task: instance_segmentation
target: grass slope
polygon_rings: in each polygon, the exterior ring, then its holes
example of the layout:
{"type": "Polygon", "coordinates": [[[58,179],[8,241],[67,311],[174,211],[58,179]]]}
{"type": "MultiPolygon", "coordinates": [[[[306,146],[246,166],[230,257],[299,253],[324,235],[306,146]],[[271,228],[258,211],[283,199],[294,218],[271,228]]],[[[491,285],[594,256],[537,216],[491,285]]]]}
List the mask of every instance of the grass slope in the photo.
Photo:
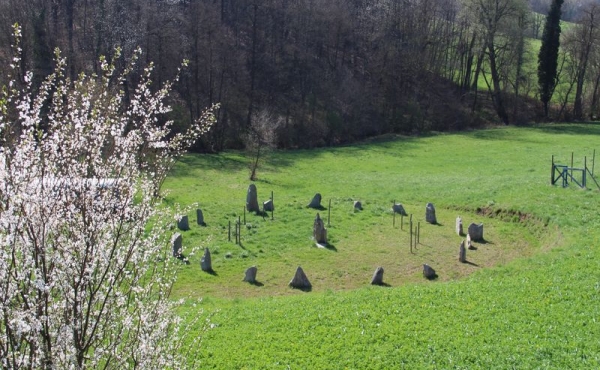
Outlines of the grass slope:
{"type": "Polygon", "coordinates": [[[573,150],[579,163],[600,146],[599,125],[548,125],[532,128],[505,128],[418,138],[394,138],[343,148],[277,153],[259,174],[257,185],[260,200],[267,200],[271,189],[275,192],[275,221],[247,215],[250,226],[244,229],[243,248],[226,241],[226,223],[241,215],[247,184],[247,171],[242,157],[231,153],[215,156],[188,156],[179,164],[165,186],[173,191],[167,201],[188,204],[197,200],[205,213],[207,227],[184,232],[184,248],[205,244],[214,252],[215,276],[199,272],[197,255],[191,257],[192,265],[183,265],[174,295],[188,297],[187,311],[209,317],[213,327],[205,333],[201,347],[189,357],[200,357],[203,368],[593,368],[600,366],[599,313],[600,275],[598,271],[598,192],[549,186],[551,154],[566,164],[573,150]],[[395,198],[422,220],[426,201],[435,203],[442,226],[424,226],[423,243],[414,254],[409,254],[406,232],[392,227],[389,207],[395,198]],[[310,236],[314,212],[304,208],[316,191],[332,201],[332,224],[329,230],[335,250],[314,249],[310,236]],[[461,214],[465,223],[484,221],[488,242],[466,256],[478,266],[457,263],[458,237],[453,233],[455,215],[461,214]],[[478,207],[512,211],[506,217],[517,219],[516,210],[531,216],[525,224],[489,219],[469,211],[478,207]],[[302,264],[315,289],[308,294],[285,287],[298,264],[302,264]],[[368,287],[370,276],[378,264],[385,268],[384,280],[392,287],[368,287]],[[242,284],[243,270],[253,264],[259,267],[258,278],[262,286],[242,284]],[[437,281],[427,282],[420,277],[420,264],[429,261],[441,276],[437,281]],[[353,199],[361,200],[366,210],[354,213],[351,209],[353,199]],[[201,305],[191,304],[199,297],[205,297],[201,305]]]}

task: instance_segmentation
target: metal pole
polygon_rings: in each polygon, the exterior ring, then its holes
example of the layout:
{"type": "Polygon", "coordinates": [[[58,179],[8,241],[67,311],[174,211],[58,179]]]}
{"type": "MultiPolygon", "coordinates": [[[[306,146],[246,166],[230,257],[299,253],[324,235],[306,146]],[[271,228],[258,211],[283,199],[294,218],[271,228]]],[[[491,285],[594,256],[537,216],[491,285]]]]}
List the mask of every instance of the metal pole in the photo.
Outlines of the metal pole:
{"type": "Polygon", "coordinates": [[[330,222],[331,206],[331,199],[329,200],[328,215],[328,227],[330,226],[330,222]]]}
{"type": "Polygon", "coordinates": [[[272,204],[271,219],[274,220],[274,194],[272,190],[271,193],[271,200],[272,204]]]}
{"type": "Polygon", "coordinates": [[[410,250],[412,254],[413,238],[413,230],[412,213],[410,216],[410,250]]]}
{"type": "Polygon", "coordinates": [[[238,218],[238,244],[241,244],[241,221],[239,215],[238,218]]]}
{"type": "Polygon", "coordinates": [[[417,244],[421,243],[420,242],[420,222],[418,222],[417,229],[417,244]]]}
{"type": "Polygon", "coordinates": [[[554,165],[554,155],[552,155],[552,159],[551,174],[551,185],[554,185],[555,184],[554,175],[554,170],[555,172],[554,165]]]}
{"type": "Polygon", "coordinates": [[[593,155],[592,165],[592,169],[591,173],[593,177],[594,175],[595,159],[595,150],[594,148],[593,155]]]}
{"type": "Polygon", "coordinates": [[[570,170],[571,179],[573,176],[573,165],[574,167],[573,161],[573,157],[574,153],[572,151],[571,160],[571,172],[570,170]]]}
{"type": "Polygon", "coordinates": [[[585,188],[586,188],[587,169],[587,158],[585,155],[584,160],[584,167],[582,179],[582,187],[585,188]]]}
{"type": "Polygon", "coordinates": [[[244,226],[246,223],[246,209],[244,206],[243,212],[244,222],[244,226]]]}

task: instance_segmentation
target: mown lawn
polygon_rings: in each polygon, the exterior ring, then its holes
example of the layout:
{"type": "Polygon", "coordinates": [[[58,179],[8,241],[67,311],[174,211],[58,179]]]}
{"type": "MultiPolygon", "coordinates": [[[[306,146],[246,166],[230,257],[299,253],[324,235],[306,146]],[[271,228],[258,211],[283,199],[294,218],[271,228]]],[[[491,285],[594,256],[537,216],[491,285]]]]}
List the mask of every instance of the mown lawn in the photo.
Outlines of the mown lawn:
{"type": "MultiPolygon", "coordinates": [[[[199,268],[200,250],[190,257],[191,265],[182,265],[174,296],[187,299],[184,311],[210,320],[205,333],[200,327],[195,335],[203,335],[202,345],[188,355],[199,359],[201,368],[597,368],[600,362],[598,243],[598,191],[550,186],[550,159],[567,164],[573,151],[576,164],[581,166],[585,155],[591,168],[593,150],[600,148],[600,125],[576,125],[548,125],[526,128],[511,127],[425,137],[388,137],[350,147],[273,153],[259,171],[258,192],[260,201],[266,200],[274,191],[275,219],[247,214],[240,247],[227,239],[227,223],[243,216],[248,173],[245,158],[239,153],[185,156],[164,186],[171,190],[166,203],[199,203],[205,214],[206,227],[195,226],[195,209],[190,210],[192,229],[183,233],[185,254],[195,247],[208,247],[213,253],[214,274],[203,273],[199,268]],[[316,211],[305,208],[316,191],[322,193],[326,209],[331,199],[330,249],[316,249],[310,235],[316,211]],[[461,215],[466,229],[470,222],[484,222],[486,243],[477,243],[477,250],[467,252],[468,265],[457,261],[460,238],[453,232],[456,215],[461,215]],[[421,244],[410,253],[407,226],[392,226],[392,201],[401,202],[422,226],[421,244]],[[298,265],[303,267],[314,288],[308,293],[286,286],[298,265]],[[435,204],[440,225],[424,224],[425,203],[435,204]],[[259,285],[242,283],[244,269],[257,265],[259,285]],[[438,271],[439,279],[426,282],[421,275],[422,263],[429,263],[438,271]],[[376,266],[385,268],[383,288],[368,285],[376,266]],[[365,210],[356,212],[352,210],[352,200],[361,200],[365,210]],[[479,207],[501,217],[489,218],[476,212],[479,207]]],[[[328,208],[320,213],[327,219],[328,208]]]]}

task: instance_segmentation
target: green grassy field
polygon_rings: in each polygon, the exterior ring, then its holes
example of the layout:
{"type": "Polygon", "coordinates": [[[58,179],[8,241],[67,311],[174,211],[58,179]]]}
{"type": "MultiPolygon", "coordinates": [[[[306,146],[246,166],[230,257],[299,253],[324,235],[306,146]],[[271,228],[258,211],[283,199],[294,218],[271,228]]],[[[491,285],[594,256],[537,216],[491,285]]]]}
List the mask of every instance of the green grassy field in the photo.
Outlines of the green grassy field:
{"type": "MultiPolygon", "coordinates": [[[[240,247],[227,239],[227,223],[243,216],[248,173],[246,161],[239,153],[185,156],[164,185],[170,192],[166,204],[198,202],[205,214],[206,228],[195,225],[195,212],[189,212],[192,229],[182,233],[191,264],[182,266],[173,296],[186,299],[185,312],[210,321],[210,329],[191,334],[203,336],[202,345],[188,356],[199,359],[202,368],[382,368],[597,368],[600,364],[600,330],[598,300],[600,294],[598,191],[550,186],[550,158],[567,165],[574,151],[576,165],[582,165],[585,155],[591,168],[592,151],[600,147],[600,125],[549,125],[527,128],[505,128],[421,137],[388,137],[348,147],[273,153],[259,172],[258,201],[265,201],[274,191],[275,219],[247,214],[240,247]],[[322,193],[325,208],[331,199],[330,249],[317,249],[311,239],[315,211],[305,207],[316,192],[322,193]],[[477,250],[467,252],[468,265],[457,262],[460,239],[454,232],[454,220],[460,214],[466,227],[471,222],[484,222],[486,243],[476,243],[477,250]],[[392,201],[401,202],[422,226],[421,242],[411,254],[407,226],[392,225],[392,201]],[[300,264],[314,287],[309,293],[286,286],[300,264]],[[202,273],[199,266],[201,250],[190,256],[192,248],[208,247],[212,251],[215,274],[202,273]],[[426,202],[435,204],[440,225],[424,224],[426,202]],[[245,268],[258,266],[257,286],[241,282],[245,268]],[[375,267],[383,266],[385,286],[369,286],[375,267]],[[422,277],[421,264],[430,263],[440,277],[429,282],[422,277]],[[361,200],[364,211],[353,211],[352,201],[361,200]],[[478,208],[497,217],[489,217],[477,212],[478,208]]],[[[327,220],[328,208],[320,213],[327,220]]]]}

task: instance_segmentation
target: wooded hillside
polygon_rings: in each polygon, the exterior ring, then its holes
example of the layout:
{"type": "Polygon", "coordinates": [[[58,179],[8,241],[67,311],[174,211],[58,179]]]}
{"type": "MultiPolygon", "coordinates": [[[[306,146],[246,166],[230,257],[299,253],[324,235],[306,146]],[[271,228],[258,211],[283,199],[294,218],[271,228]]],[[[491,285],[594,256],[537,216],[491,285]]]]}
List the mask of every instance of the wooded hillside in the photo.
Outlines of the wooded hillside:
{"type": "MultiPolygon", "coordinates": [[[[38,82],[53,69],[53,49],[59,48],[69,64],[67,73],[74,77],[81,71],[98,73],[100,56],[112,57],[114,48],[122,47],[122,65],[138,46],[144,50],[145,65],[154,63],[158,84],[174,76],[183,59],[190,60],[173,97],[173,117],[180,126],[198,118],[204,108],[216,102],[221,102],[218,122],[196,149],[217,151],[227,148],[241,148],[254,121],[270,117],[279,124],[258,126],[277,131],[277,146],[282,147],[308,147],[339,144],[374,135],[391,132],[411,133],[432,130],[457,130],[491,121],[510,123],[529,121],[542,113],[541,105],[537,102],[536,53],[530,50],[528,38],[541,36],[543,17],[533,16],[525,0],[413,0],[399,2],[390,0],[178,0],[2,0],[0,4],[0,37],[1,81],[5,82],[11,51],[11,25],[18,22],[23,28],[21,71],[34,70],[38,82]]],[[[560,81],[578,87],[579,76],[586,81],[581,90],[580,118],[596,115],[600,63],[593,62],[597,29],[589,26],[589,50],[575,37],[562,57],[565,68],[560,81]],[[571,63],[584,58],[591,63],[571,63]]],[[[557,103],[561,117],[568,117],[575,87],[565,92],[557,103]]],[[[591,24],[597,23],[596,8],[577,13],[591,24]]]]}

